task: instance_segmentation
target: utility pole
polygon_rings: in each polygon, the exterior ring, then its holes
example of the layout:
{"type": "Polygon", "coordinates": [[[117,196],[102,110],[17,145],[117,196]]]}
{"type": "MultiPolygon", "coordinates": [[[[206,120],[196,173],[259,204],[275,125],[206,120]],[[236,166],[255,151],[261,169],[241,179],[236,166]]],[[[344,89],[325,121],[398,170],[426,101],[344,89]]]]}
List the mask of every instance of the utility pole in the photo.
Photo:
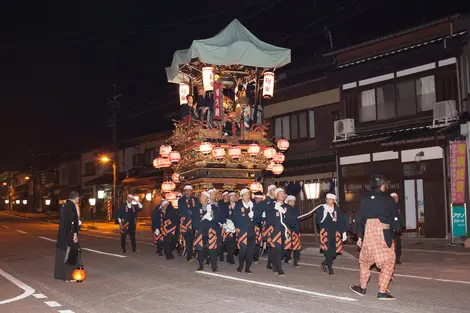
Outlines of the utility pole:
{"type": "Polygon", "coordinates": [[[113,186],[112,207],[111,216],[107,217],[111,220],[114,216],[117,206],[118,206],[117,201],[117,152],[118,148],[117,133],[117,111],[119,107],[119,103],[118,99],[122,94],[117,95],[116,74],[116,45],[113,45],[113,86],[113,99],[107,103],[111,106],[112,114],[111,122],[109,126],[113,128],[113,155],[112,159],[113,181],[113,186]]]}

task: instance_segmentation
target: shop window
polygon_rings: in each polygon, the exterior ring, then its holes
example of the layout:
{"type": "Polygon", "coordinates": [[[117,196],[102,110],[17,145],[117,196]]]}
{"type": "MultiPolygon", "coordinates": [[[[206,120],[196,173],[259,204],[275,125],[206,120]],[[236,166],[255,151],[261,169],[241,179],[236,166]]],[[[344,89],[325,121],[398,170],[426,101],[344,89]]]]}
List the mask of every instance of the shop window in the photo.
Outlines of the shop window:
{"type": "Polygon", "coordinates": [[[412,115],[416,115],[416,103],[417,99],[415,87],[418,83],[412,80],[408,80],[410,81],[405,81],[397,83],[396,92],[397,90],[397,117],[412,115]]]}
{"type": "Polygon", "coordinates": [[[376,89],[376,94],[377,98],[376,102],[377,110],[377,119],[380,120],[390,119],[396,117],[395,102],[395,88],[394,84],[388,84],[383,86],[376,89]]]}
{"type": "Polygon", "coordinates": [[[360,122],[365,122],[372,121],[376,120],[376,104],[375,89],[369,89],[371,90],[366,90],[361,92],[361,101],[359,115],[360,122]]]}
{"type": "Polygon", "coordinates": [[[315,129],[314,110],[309,110],[291,114],[287,116],[279,117],[274,118],[274,134],[276,139],[283,137],[287,139],[293,139],[291,140],[313,138],[315,137],[315,129]]]}
{"type": "Polygon", "coordinates": [[[434,75],[423,77],[416,80],[416,91],[418,107],[418,111],[427,111],[433,109],[433,105],[436,101],[435,84],[434,75]]]}

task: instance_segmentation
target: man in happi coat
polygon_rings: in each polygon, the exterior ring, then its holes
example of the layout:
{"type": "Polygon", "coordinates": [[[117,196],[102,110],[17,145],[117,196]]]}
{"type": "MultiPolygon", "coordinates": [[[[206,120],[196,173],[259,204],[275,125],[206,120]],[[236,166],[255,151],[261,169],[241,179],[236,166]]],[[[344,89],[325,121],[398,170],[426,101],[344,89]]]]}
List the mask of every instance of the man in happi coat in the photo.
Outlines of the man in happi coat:
{"type": "Polygon", "coordinates": [[[122,253],[126,253],[126,241],[127,235],[129,235],[133,253],[137,252],[135,234],[136,236],[137,214],[142,210],[143,206],[140,202],[138,202],[136,197],[131,194],[129,194],[125,203],[118,209],[117,218],[119,225],[121,233],[121,243],[122,253]]]}
{"type": "Polygon", "coordinates": [[[163,254],[163,234],[160,230],[162,224],[162,219],[163,217],[162,213],[162,209],[161,209],[164,204],[164,202],[162,202],[160,206],[155,207],[152,212],[151,221],[151,228],[154,238],[154,243],[156,246],[156,253],[160,256],[164,255],[163,254]]]}
{"type": "MultiPolygon", "coordinates": [[[[269,185],[268,187],[268,191],[265,198],[258,206],[257,212],[261,212],[261,215],[257,214],[257,220],[262,220],[262,228],[261,228],[263,243],[264,244],[267,243],[268,237],[268,235],[266,231],[266,214],[265,212],[273,207],[271,204],[275,202],[275,190],[277,189],[276,185],[269,185]]],[[[267,269],[272,270],[272,263],[268,253],[267,269]]],[[[270,249],[268,245],[266,244],[266,251],[270,249]]]]}
{"type": "Polygon", "coordinates": [[[195,230],[195,234],[194,245],[197,255],[199,266],[197,270],[200,271],[204,269],[204,261],[207,255],[211,265],[213,272],[218,272],[217,265],[217,255],[218,251],[217,246],[217,230],[219,227],[216,206],[210,203],[210,194],[204,190],[201,194],[199,214],[195,216],[196,213],[193,214],[193,226],[195,230]]]}
{"type": "Polygon", "coordinates": [[[254,201],[254,209],[255,219],[254,217],[255,225],[255,235],[256,237],[254,255],[254,263],[259,265],[259,261],[261,250],[263,243],[263,236],[262,231],[263,221],[262,217],[263,203],[264,194],[261,192],[256,192],[253,197],[254,201]]]}
{"type": "Polygon", "coordinates": [[[82,266],[81,259],[81,255],[79,252],[75,264],[66,264],[65,261],[68,246],[71,251],[73,245],[79,246],[79,239],[78,235],[79,231],[79,220],[77,210],[77,205],[80,201],[80,194],[76,191],[72,191],[69,196],[69,198],[60,210],[60,218],[56,244],[56,254],[54,272],[54,278],[70,282],[76,282],[73,279],[72,274],[75,269],[82,266]]]}
{"type": "Polygon", "coordinates": [[[251,200],[251,192],[247,189],[241,189],[240,194],[241,198],[235,206],[233,214],[235,227],[236,227],[237,245],[240,250],[239,253],[239,266],[237,269],[238,273],[242,271],[245,263],[245,272],[249,274],[253,273],[250,270],[253,260],[253,256],[256,238],[255,235],[254,210],[254,205],[251,200]]]}
{"type": "Polygon", "coordinates": [[[178,201],[178,209],[180,213],[180,232],[182,233],[185,240],[187,257],[187,261],[190,262],[194,261],[193,254],[194,231],[193,224],[193,212],[199,212],[200,202],[197,198],[193,196],[193,189],[191,185],[186,185],[183,189],[184,194],[178,201]]]}
{"type": "Polygon", "coordinates": [[[277,188],[275,191],[276,202],[270,202],[265,210],[266,222],[267,246],[269,249],[269,259],[272,264],[273,271],[280,276],[285,276],[282,267],[283,245],[285,240],[288,240],[287,226],[285,223],[286,204],[284,202],[286,198],[285,191],[281,188],[277,188]]]}
{"type": "Polygon", "coordinates": [[[173,252],[175,248],[176,244],[176,232],[177,226],[179,221],[177,216],[176,211],[168,201],[163,200],[160,206],[159,211],[159,219],[157,215],[154,221],[154,216],[152,216],[152,228],[154,231],[154,238],[156,242],[161,241],[163,245],[163,249],[165,253],[166,259],[174,259],[173,252]]]}
{"type": "Polygon", "coordinates": [[[371,181],[372,191],[362,198],[360,207],[357,216],[357,225],[358,245],[361,249],[359,261],[360,263],[360,284],[351,286],[350,289],[355,293],[362,296],[366,294],[367,285],[371,275],[370,267],[375,264],[380,270],[377,296],[379,300],[395,300],[395,297],[387,290],[394,272],[396,259],[394,250],[392,246],[393,234],[399,227],[397,212],[395,203],[387,192],[389,181],[382,175],[378,174],[373,176],[371,181]]]}
{"type": "MultiPolygon", "coordinates": [[[[219,223],[221,230],[221,234],[220,239],[218,236],[219,260],[220,262],[224,262],[224,252],[227,251],[227,264],[235,264],[234,258],[233,254],[235,245],[234,238],[235,229],[233,223],[232,211],[233,211],[231,202],[229,200],[229,191],[224,191],[222,194],[222,199],[218,203],[218,215],[219,223]]],[[[233,202],[233,208],[236,202],[233,202]]]]}
{"type": "Polygon", "coordinates": [[[300,259],[301,244],[300,239],[300,222],[298,218],[300,214],[299,209],[295,205],[296,197],[292,195],[286,196],[285,205],[286,210],[285,217],[286,217],[285,222],[288,228],[287,232],[289,236],[286,240],[284,247],[286,253],[285,257],[285,261],[289,262],[291,258],[291,254],[293,254],[293,263],[294,267],[299,267],[298,263],[300,259]]]}
{"type": "Polygon", "coordinates": [[[333,262],[337,255],[343,251],[342,241],[347,241],[347,220],[345,215],[341,209],[336,204],[336,195],[329,193],[326,196],[326,204],[320,206],[316,213],[316,222],[319,226],[320,232],[320,248],[326,259],[321,263],[323,271],[331,276],[334,276],[333,262]]]}

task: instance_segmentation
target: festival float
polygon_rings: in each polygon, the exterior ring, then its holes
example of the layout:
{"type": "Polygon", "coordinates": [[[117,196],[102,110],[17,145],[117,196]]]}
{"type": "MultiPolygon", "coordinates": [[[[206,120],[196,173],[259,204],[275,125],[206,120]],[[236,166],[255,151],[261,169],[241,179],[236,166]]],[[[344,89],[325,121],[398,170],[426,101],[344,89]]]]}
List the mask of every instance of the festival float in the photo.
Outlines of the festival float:
{"type": "Polygon", "coordinates": [[[189,49],[176,51],[170,67],[166,68],[168,82],[177,84],[181,106],[188,106],[191,114],[174,122],[175,128],[168,142],[160,148],[160,155],[154,161],[154,167],[165,169],[169,179],[162,184],[162,190],[168,200],[176,202],[175,191],[179,184],[191,184],[196,191],[213,188],[220,190],[232,190],[250,187],[253,192],[263,190],[260,181],[264,170],[279,176],[283,171],[284,153],[289,148],[289,142],[285,139],[280,139],[275,145],[268,137],[268,124],[264,123],[262,117],[262,102],[270,99],[274,93],[275,70],[289,63],[291,59],[290,49],[273,46],[258,39],[237,20],[233,20],[227,27],[214,37],[202,40],[194,40],[189,49]],[[209,109],[201,109],[199,116],[187,100],[187,95],[193,95],[195,102],[203,102],[212,109],[212,117],[202,118],[209,109]]]}

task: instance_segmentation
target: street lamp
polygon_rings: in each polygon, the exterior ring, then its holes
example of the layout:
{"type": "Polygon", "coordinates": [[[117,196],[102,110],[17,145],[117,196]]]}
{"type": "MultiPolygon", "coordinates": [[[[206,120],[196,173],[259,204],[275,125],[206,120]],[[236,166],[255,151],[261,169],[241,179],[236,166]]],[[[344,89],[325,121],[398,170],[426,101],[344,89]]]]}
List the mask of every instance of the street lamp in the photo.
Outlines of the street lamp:
{"type": "MultiPolygon", "coordinates": [[[[318,182],[314,183],[308,183],[304,184],[304,190],[308,200],[313,200],[313,206],[315,206],[315,200],[319,199],[320,195],[320,184],[321,183],[318,182]]],[[[315,243],[316,241],[317,243],[317,225],[316,221],[315,216],[315,214],[313,218],[314,222],[313,224],[314,230],[315,243]]]]}
{"type": "Polygon", "coordinates": [[[30,180],[30,177],[28,176],[25,177],[26,180],[30,180]]]}
{"type": "Polygon", "coordinates": [[[112,162],[113,176],[113,187],[112,204],[112,208],[110,212],[108,209],[108,219],[111,220],[114,215],[114,213],[116,206],[117,192],[116,194],[117,176],[117,169],[115,160],[114,160],[109,157],[105,155],[104,155],[99,158],[102,163],[105,163],[112,162]]]}
{"type": "Polygon", "coordinates": [[[48,206],[51,204],[51,200],[50,199],[46,199],[45,201],[45,205],[48,206]]]}
{"type": "Polygon", "coordinates": [[[5,204],[9,204],[9,200],[5,200],[5,204]]]}
{"type": "MultiPolygon", "coordinates": [[[[94,207],[96,204],[96,198],[90,198],[88,199],[90,206],[90,219],[92,220],[93,215],[94,207]]],[[[93,222],[93,227],[94,225],[94,220],[93,222]]]]}
{"type": "Polygon", "coordinates": [[[23,204],[26,205],[28,201],[27,200],[23,200],[23,204]]]}
{"type": "Polygon", "coordinates": [[[15,202],[16,204],[20,204],[20,200],[16,200],[15,202]]]}

